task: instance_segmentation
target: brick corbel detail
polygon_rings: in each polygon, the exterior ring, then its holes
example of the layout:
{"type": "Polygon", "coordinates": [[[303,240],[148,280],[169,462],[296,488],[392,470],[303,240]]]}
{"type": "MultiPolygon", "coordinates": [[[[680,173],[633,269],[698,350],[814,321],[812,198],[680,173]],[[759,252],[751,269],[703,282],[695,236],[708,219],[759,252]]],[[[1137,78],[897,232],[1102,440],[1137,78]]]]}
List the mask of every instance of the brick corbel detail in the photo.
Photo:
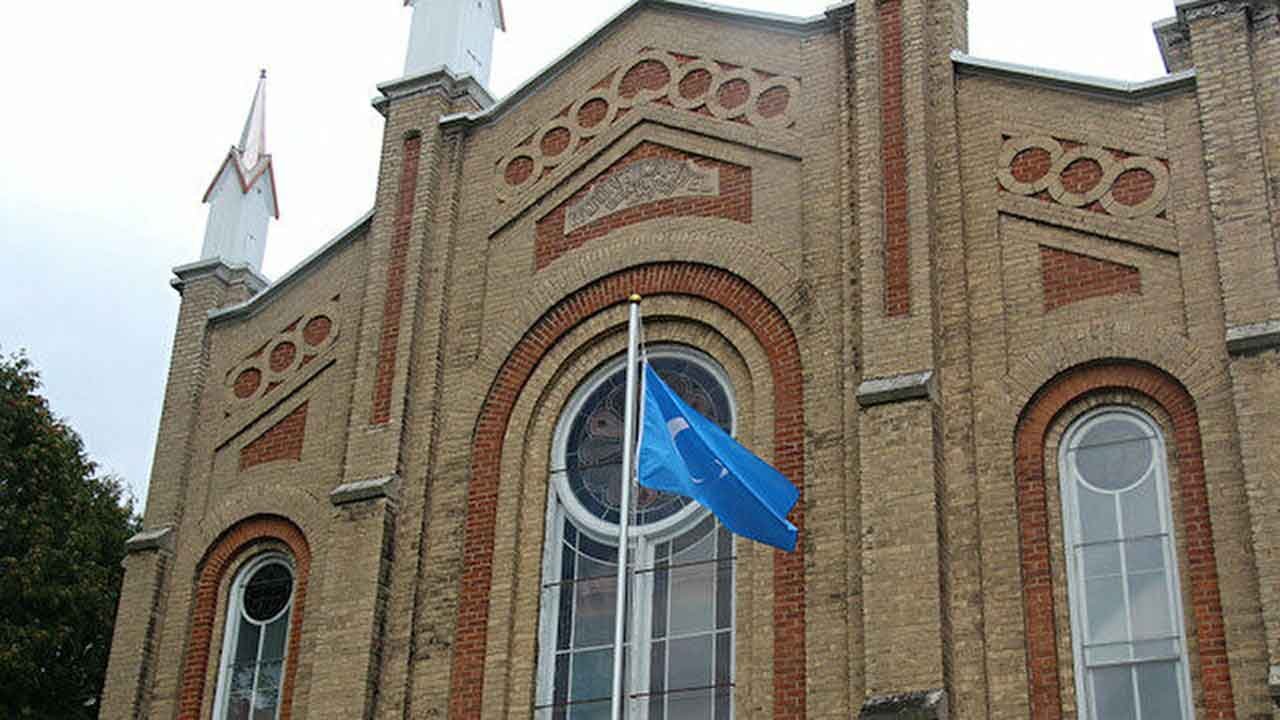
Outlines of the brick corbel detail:
{"type": "Polygon", "coordinates": [[[481,718],[490,595],[503,445],[514,406],[542,357],[570,330],[599,311],[623,303],[630,294],[693,296],[718,305],[744,323],[769,355],[774,388],[774,465],[801,488],[802,497],[789,517],[800,530],[800,541],[794,553],[774,552],[774,705],[771,717],[801,720],[806,717],[806,690],[804,521],[804,398],[801,360],[797,340],[783,313],[766,297],[743,279],[715,267],[677,262],[639,266],[593,282],[562,300],[527,332],[500,369],[484,403],[473,440],[463,553],[464,565],[457,618],[448,716],[456,720],[481,718]]]}
{"type": "Polygon", "coordinates": [[[1192,398],[1178,381],[1152,366],[1135,364],[1109,364],[1077,367],[1063,372],[1043,387],[1024,411],[1016,432],[1016,475],[1022,585],[1026,631],[1031,717],[1040,720],[1059,720],[1062,716],[1045,469],[1045,443],[1048,429],[1064,409],[1077,400],[1098,392],[1121,391],[1143,395],[1162,407],[1172,421],[1181,512],[1179,531],[1186,547],[1187,565],[1184,576],[1189,583],[1199,651],[1200,679],[1206,718],[1225,719],[1236,718],[1232,689],[1197,410],[1192,398]]]}
{"type": "Polygon", "coordinates": [[[280,699],[279,720],[289,720],[292,715],[292,707],[311,557],[309,545],[299,527],[282,517],[265,515],[250,518],[240,522],[224,533],[207,552],[199,567],[190,631],[183,667],[178,720],[199,720],[206,699],[205,682],[215,625],[219,620],[219,593],[228,568],[239,558],[263,542],[279,541],[288,547],[294,561],[295,583],[285,670],[280,699]]]}

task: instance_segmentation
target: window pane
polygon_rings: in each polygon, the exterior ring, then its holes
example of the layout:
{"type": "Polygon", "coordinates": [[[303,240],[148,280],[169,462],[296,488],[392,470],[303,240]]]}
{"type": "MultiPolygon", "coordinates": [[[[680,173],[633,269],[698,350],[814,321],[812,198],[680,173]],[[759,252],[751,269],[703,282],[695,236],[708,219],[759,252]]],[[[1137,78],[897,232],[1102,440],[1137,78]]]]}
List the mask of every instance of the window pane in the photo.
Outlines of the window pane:
{"type": "Polygon", "coordinates": [[[1164,659],[1177,658],[1179,654],[1178,641],[1174,639],[1167,639],[1138,642],[1133,644],[1135,658],[1140,660],[1149,659],[1164,659]]]}
{"type": "Polygon", "coordinates": [[[714,629],[714,574],[715,566],[711,564],[671,569],[670,600],[670,635],[677,635],[714,629]]]}
{"type": "Polygon", "coordinates": [[[1160,534],[1164,532],[1160,519],[1160,499],[1156,491],[1157,475],[1151,472],[1139,485],[1123,493],[1120,498],[1125,535],[1129,537],[1160,534]]]}
{"type": "Polygon", "coordinates": [[[1128,573],[1148,572],[1152,571],[1163,572],[1165,568],[1164,541],[1160,538],[1145,539],[1128,541],[1125,546],[1126,565],[1128,573]]]}
{"type": "Polygon", "coordinates": [[[253,720],[274,720],[278,706],[279,701],[281,674],[282,667],[280,662],[270,662],[259,665],[258,680],[258,687],[254,701],[253,720]]]}
{"type": "Polygon", "coordinates": [[[1085,653],[1086,663],[1091,666],[1101,664],[1132,660],[1131,644],[1127,642],[1120,642],[1087,647],[1085,653]]]}
{"type": "Polygon", "coordinates": [[[1117,491],[1132,485],[1142,478],[1150,467],[1153,455],[1152,444],[1141,427],[1129,419],[1118,416],[1096,423],[1087,431],[1076,449],[1076,464],[1087,483],[1102,490],[1117,491]]]}
{"type": "Polygon", "coordinates": [[[289,617],[287,613],[279,617],[266,627],[261,657],[261,661],[281,661],[284,657],[289,617]]]}
{"type": "MultiPolygon", "coordinates": [[[[577,653],[573,656],[570,700],[590,700],[603,698],[607,701],[611,694],[612,672],[612,648],[607,648],[599,650],[577,653]]],[[[605,707],[606,715],[609,709],[606,701],[605,707]]]]}
{"type": "Polygon", "coordinates": [[[594,579],[577,581],[573,588],[576,599],[574,625],[575,630],[574,647],[592,647],[612,642],[616,609],[616,577],[602,577],[594,579]]]}
{"type": "Polygon", "coordinates": [[[239,628],[236,640],[237,643],[233,661],[236,666],[253,666],[258,660],[258,656],[260,632],[260,627],[242,618],[239,622],[239,628]]]}
{"type": "Polygon", "coordinates": [[[1086,612],[1088,616],[1088,641],[1095,643],[1120,641],[1128,639],[1125,616],[1122,577],[1107,577],[1086,580],[1086,612]]]}
{"type": "Polygon", "coordinates": [[[609,720],[610,717],[611,705],[609,700],[599,702],[571,705],[569,715],[572,720],[609,720]]]}
{"type": "Polygon", "coordinates": [[[1131,618],[1135,637],[1140,638],[1167,635],[1172,632],[1169,604],[1167,580],[1164,572],[1131,575],[1128,579],[1131,604],[1131,618]]]}
{"type": "Polygon", "coordinates": [[[274,618],[284,610],[290,599],[292,588],[292,573],[280,562],[270,562],[255,571],[243,592],[243,611],[251,619],[260,623],[264,623],[274,618]]]}
{"type": "Polygon", "coordinates": [[[1154,720],[1175,720],[1183,716],[1181,701],[1182,694],[1179,690],[1177,676],[1177,664],[1173,662],[1161,662],[1157,663],[1145,663],[1137,667],[1139,692],[1143,718],[1154,720]]]}
{"type": "Polygon", "coordinates": [[[231,667],[231,684],[228,691],[227,716],[228,720],[249,720],[252,706],[255,665],[239,665],[231,667]]]}
{"type": "Polygon", "coordinates": [[[1086,546],[1081,551],[1083,562],[1083,570],[1085,577],[1092,578],[1117,575],[1121,574],[1120,547],[1119,543],[1106,543],[1106,544],[1086,546]]]}
{"type": "Polygon", "coordinates": [[[668,720],[711,720],[713,704],[713,690],[706,690],[681,692],[670,695],[668,699],[668,720]]]}
{"type": "Polygon", "coordinates": [[[704,635],[695,637],[679,639],[669,641],[669,675],[668,688],[673,689],[705,687],[712,685],[713,635],[704,635]]]}
{"type": "Polygon", "coordinates": [[[1103,668],[1090,671],[1095,711],[1093,717],[1097,720],[1136,720],[1136,714],[1131,671],[1128,666],[1112,668],[1103,668]]]}
{"type": "Polygon", "coordinates": [[[1075,542],[1094,542],[1119,539],[1119,535],[1116,514],[1114,495],[1095,491],[1082,483],[1076,483],[1079,516],[1083,534],[1075,542]]]}

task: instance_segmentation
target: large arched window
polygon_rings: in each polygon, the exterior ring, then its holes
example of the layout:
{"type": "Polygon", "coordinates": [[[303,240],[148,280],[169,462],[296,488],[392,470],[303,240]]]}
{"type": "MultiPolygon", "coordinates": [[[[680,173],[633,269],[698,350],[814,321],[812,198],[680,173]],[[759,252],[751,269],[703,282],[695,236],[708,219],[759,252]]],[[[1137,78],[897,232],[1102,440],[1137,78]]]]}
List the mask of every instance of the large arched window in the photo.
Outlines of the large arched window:
{"type": "MultiPolygon", "coordinates": [[[[537,707],[536,718],[548,720],[609,717],[617,562],[617,533],[624,396],[624,361],[620,358],[597,370],[573,395],[557,426],[552,451],[551,487],[544,558],[537,707]]],[[[732,717],[734,616],[733,544],[731,535],[702,506],[685,498],[640,488],[636,489],[631,539],[627,667],[628,717],[658,720],[727,720],[732,717]]],[[[734,404],[726,374],[713,359],[686,347],[650,347],[647,356],[657,372],[685,401],[726,430],[733,433],[734,404]]]]}
{"type": "Polygon", "coordinates": [[[279,716],[294,589],[294,571],[292,561],[281,553],[268,553],[248,562],[231,585],[219,673],[214,717],[218,720],[276,720],[279,716]]]}
{"type": "Polygon", "coordinates": [[[1059,458],[1077,696],[1080,717],[1095,720],[1190,720],[1192,707],[1164,440],[1157,424],[1137,409],[1113,406],[1096,409],[1073,422],[1064,436],[1059,458]]]}

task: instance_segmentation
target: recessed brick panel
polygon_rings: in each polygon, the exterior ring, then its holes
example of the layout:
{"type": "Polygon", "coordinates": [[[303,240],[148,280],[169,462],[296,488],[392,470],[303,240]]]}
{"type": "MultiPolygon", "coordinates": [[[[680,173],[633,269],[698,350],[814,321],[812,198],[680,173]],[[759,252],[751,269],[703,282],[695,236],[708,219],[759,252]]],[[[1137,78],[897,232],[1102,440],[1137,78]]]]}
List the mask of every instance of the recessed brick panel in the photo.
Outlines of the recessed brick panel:
{"type": "Polygon", "coordinates": [[[448,717],[455,719],[479,719],[481,711],[498,500],[504,439],[515,403],[541,359],[565,333],[595,313],[626,301],[629,294],[694,296],[719,305],[744,323],[768,353],[774,388],[774,465],[801,489],[801,498],[789,517],[801,532],[795,553],[775,552],[773,577],[774,627],[773,717],[797,720],[806,717],[806,689],[804,481],[805,454],[803,373],[797,340],[785,317],[764,295],[740,278],[718,268],[687,263],[663,263],[638,267],[598,280],[569,296],[542,317],[517,345],[500,370],[485,400],[473,439],[463,553],[464,565],[460,588],[448,717]]]}
{"type": "Polygon", "coordinates": [[[1138,268],[1050,247],[1040,246],[1040,252],[1045,312],[1051,311],[1063,306],[1091,298],[1112,295],[1138,295],[1142,293],[1140,272],[1138,268]]]}
{"type": "Polygon", "coordinates": [[[1207,718],[1235,718],[1234,703],[1204,467],[1198,415],[1193,399],[1178,382],[1154,367],[1132,364],[1082,366],[1064,372],[1040,390],[1023,414],[1017,430],[1015,466],[1023,598],[1026,625],[1027,663],[1032,718],[1058,720],[1062,717],[1062,698],[1060,689],[1045,469],[1045,441],[1049,426],[1068,405],[1085,395],[1105,391],[1126,391],[1146,396],[1163,408],[1173,422],[1173,437],[1168,439],[1175,448],[1181,520],[1178,530],[1186,545],[1187,565],[1184,576],[1191,589],[1191,603],[1199,651],[1200,683],[1207,718]]]}
{"type": "Polygon", "coordinates": [[[752,173],[751,168],[702,156],[693,155],[677,149],[646,141],[633,149],[537,223],[535,254],[535,269],[542,269],[566,253],[617,229],[658,218],[686,216],[723,218],[746,224],[752,223],[752,173]],[[646,204],[624,209],[566,233],[566,215],[568,208],[588,194],[600,183],[632,164],[649,158],[663,158],[690,163],[719,172],[721,194],[717,197],[673,197],[646,204]]]}
{"type": "Polygon", "coordinates": [[[262,464],[283,460],[300,461],[305,438],[308,403],[304,403],[257,438],[241,449],[239,456],[239,469],[243,471],[262,464]]]}
{"type": "Polygon", "coordinates": [[[402,148],[403,162],[399,183],[397,206],[390,252],[377,365],[370,422],[375,425],[389,423],[391,400],[405,291],[405,278],[408,268],[408,254],[417,189],[421,142],[421,135],[414,135],[405,139],[402,148]]]}
{"type": "Polygon", "coordinates": [[[902,24],[901,0],[883,0],[879,6],[881,114],[881,139],[884,215],[884,292],[885,314],[890,317],[901,317],[910,313],[908,195],[903,67],[902,24]]]}

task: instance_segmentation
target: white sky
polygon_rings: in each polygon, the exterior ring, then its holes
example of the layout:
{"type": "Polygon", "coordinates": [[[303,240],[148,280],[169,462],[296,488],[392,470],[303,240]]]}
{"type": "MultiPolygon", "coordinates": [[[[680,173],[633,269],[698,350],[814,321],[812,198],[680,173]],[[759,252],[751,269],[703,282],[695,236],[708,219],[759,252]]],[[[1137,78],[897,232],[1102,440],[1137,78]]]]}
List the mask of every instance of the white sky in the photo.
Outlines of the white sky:
{"type": "MultiPolygon", "coordinates": [[[[0,2],[0,136],[5,144],[0,167],[0,353],[25,348],[42,372],[53,410],[69,419],[103,469],[123,477],[141,502],[145,495],[179,297],[168,286],[171,267],[198,259],[207,212],[199,200],[230,145],[237,142],[260,66],[268,68],[268,149],[274,155],[282,218],[270,230],[264,272],[276,278],[372,207],[382,119],[369,105],[377,84],[401,75],[410,13],[399,0],[222,0],[211,2],[160,0],[82,1],[74,2],[0,2]]],[[[1173,14],[1173,0],[970,0],[971,55],[1126,80],[1145,80],[1163,74],[1150,23],[1173,14]]],[[[497,37],[491,90],[501,98],[625,5],[625,0],[505,0],[508,34],[497,37]]],[[[803,16],[819,13],[831,0],[723,0],[730,5],[803,16]]]]}

